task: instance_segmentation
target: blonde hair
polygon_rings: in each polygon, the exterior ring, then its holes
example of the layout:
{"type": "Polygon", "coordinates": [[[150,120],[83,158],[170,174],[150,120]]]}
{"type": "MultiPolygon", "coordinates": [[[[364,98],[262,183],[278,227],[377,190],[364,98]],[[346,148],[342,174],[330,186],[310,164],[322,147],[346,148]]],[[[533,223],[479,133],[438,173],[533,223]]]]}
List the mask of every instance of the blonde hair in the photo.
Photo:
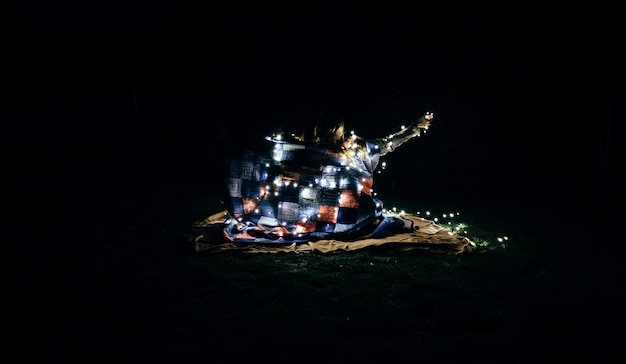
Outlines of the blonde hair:
{"type": "Polygon", "coordinates": [[[314,144],[323,146],[338,150],[340,149],[344,141],[345,137],[345,126],[343,121],[340,121],[339,123],[327,130],[320,130],[320,126],[319,124],[314,127],[313,134],[313,139],[312,141],[314,144]]]}

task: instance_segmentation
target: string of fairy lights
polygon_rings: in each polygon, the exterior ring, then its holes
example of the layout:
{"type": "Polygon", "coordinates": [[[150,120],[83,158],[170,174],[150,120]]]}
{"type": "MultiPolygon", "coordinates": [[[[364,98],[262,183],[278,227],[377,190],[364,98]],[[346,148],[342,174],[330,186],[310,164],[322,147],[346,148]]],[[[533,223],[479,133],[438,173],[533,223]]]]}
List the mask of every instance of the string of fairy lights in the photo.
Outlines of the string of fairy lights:
{"type": "Polygon", "coordinates": [[[447,230],[450,235],[456,234],[467,237],[478,246],[491,249],[500,248],[507,248],[509,240],[509,236],[505,234],[493,237],[495,241],[490,237],[477,237],[478,233],[472,230],[471,225],[461,220],[460,216],[461,216],[460,212],[452,212],[434,213],[430,210],[409,212],[393,207],[394,208],[382,210],[385,214],[402,216],[403,215],[411,215],[420,217],[432,221],[439,226],[447,230]]]}

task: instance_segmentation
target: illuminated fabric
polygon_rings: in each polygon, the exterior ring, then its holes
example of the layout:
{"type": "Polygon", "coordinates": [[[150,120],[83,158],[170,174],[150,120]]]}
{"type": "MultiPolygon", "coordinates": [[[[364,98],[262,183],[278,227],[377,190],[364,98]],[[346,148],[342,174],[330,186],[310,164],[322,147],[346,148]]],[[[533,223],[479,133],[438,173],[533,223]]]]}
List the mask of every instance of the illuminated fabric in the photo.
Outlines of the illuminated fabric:
{"type": "Polygon", "coordinates": [[[380,155],[380,144],[376,141],[366,141],[362,152],[352,158],[324,149],[297,143],[271,143],[271,149],[264,153],[245,152],[242,158],[232,159],[229,163],[227,183],[229,197],[224,201],[231,218],[223,232],[229,240],[239,242],[302,242],[333,237],[350,237],[370,232],[382,217],[383,205],[374,195],[372,173],[376,166],[380,155]]]}

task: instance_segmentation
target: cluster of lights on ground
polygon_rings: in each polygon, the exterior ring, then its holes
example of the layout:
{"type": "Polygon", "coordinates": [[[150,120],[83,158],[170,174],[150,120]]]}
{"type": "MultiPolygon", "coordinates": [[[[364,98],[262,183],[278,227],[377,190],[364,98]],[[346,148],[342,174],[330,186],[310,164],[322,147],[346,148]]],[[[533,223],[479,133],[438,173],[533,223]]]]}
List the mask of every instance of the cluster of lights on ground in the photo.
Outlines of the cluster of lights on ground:
{"type": "MultiPolygon", "coordinates": [[[[455,222],[454,219],[461,215],[459,212],[453,213],[441,213],[441,219],[437,216],[433,216],[431,212],[427,210],[424,213],[425,219],[431,220],[441,226],[440,222],[442,219],[448,227],[448,234],[453,235],[454,233],[461,234],[468,237],[468,224],[461,222],[455,222]]],[[[507,235],[495,237],[501,247],[506,248],[506,244],[510,238],[507,235]]],[[[394,207],[390,210],[385,210],[386,213],[398,214],[399,215],[405,214],[407,213],[403,210],[398,211],[396,207],[394,207]]],[[[492,244],[488,241],[481,241],[476,244],[482,246],[488,246],[492,244]]],[[[421,211],[417,211],[412,214],[422,217],[421,211]]]]}

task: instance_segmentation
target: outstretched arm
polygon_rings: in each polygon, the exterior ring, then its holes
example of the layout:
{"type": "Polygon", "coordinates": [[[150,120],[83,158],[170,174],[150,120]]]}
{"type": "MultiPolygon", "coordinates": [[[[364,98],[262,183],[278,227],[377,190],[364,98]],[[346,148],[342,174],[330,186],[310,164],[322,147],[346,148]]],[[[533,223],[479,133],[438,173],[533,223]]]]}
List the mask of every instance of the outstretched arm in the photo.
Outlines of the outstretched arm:
{"type": "Polygon", "coordinates": [[[420,136],[422,130],[427,130],[434,118],[434,114],[431,112],[427,112],[413,123],[399,132],[390,135],[386,137],[377,139],[376,142],[380,147],[380,156],[383,156],[393,151],[398,147],[414,137],[420,136]]]}

